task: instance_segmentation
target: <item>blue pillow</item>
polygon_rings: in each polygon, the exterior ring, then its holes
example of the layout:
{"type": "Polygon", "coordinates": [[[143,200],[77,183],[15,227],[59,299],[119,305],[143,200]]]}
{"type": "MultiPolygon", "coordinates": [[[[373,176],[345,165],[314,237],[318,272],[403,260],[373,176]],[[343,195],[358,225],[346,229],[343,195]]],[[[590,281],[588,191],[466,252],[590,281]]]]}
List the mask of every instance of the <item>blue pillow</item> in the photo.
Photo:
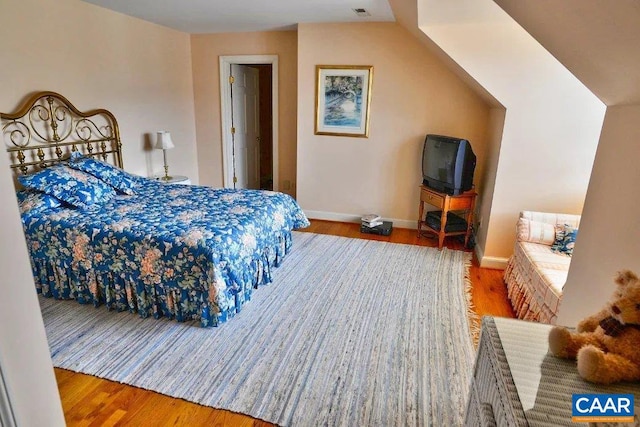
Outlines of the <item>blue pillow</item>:
{"type": "Polygon", "coordinates": [[[23,214],[38,214],[62,206],[62,202],[56,198],[50,195],[37,191],[29,189],[25,190],[19,191],[16,194],[18,201],[20,212],[23,214]]]}
{"type": "Polygon", "coordinates": [[[71,205],[83,209],[88,208],[95,203],[103,202],[108,200],[115,196],[116,192],[112,187],[90,174],[70,168],[62,164],[58,164],[44,169],[34,174],[18,176],[18,181],[26,188],[43,192],[71,205]]]}
{"type": "Polygon", "coordinates": [[[102,161],[90,157],[86,157],[77,152],[73,152],[69,164],[70,167],[90,174],[110,185],[123,194],[131,195],[136,194],[134,190],[137,185],[134,177],[121,169],[102,161]]]}
{"type": "Polygon", "coordinates": [[[573,251],[578,231],[578,228],[575,228],[567,224],[562,225],[564,226],[558,226],[556,229],[556,235],[554,243],[551,248],[554,252],[561,253],[572,256],[573,251]]]}

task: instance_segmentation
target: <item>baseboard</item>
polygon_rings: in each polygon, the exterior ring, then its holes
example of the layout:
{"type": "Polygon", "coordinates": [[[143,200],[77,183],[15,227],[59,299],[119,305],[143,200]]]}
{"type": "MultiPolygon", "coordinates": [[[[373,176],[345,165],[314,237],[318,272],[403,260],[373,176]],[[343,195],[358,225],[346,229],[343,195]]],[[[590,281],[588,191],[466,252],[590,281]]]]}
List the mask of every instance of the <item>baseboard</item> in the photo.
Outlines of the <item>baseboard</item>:
{"type": "Polygon", "coordinates": [[[481,267],[484,268],[496,269],[505,270],[508,262],[508,258],[500,257],[484,257],[481,262],[481,267]]]}
{"type": "Polygon", "coordinates": [[[479,264],[481,268],[497,269],[502,270],[506,269],[508,258],[498,257],[494,257],[484,256],[483,250],[478,244],[475,247],[476,258],[479,260],[479,264]]]}
{"type": "MultiPolygon", "coordinates": [[[[344,222],[361,223],[361,215],[357,215],[329,212],[304,210],[304,212],[307,217],[311,219],[326,220],[331,221],[344,222]]],[[[406,220],[382,217],[384,220],[393,222],[394,227],[400,228],[417,229],[417,221],[406,220]]]]}
{"type": "MultiPolygon", "coordinates": [[[[361,216],[357,215],[331,212],[305,210],[304,212],[307,217],[311,219],[345,222],[358,223],[361,221],[361,216]]],[[[506,269],[508,258],[498,257],[492,257],[484,256],[483,250],[479,245],[475,245],[475,250],[476,256],[479,261],[481,268],[486,268],[503,270],[506,269]]],[[[384,218],[385,220],[393,222],[394,227],[400,228],[417,229],[417,221],[404,220],[389,218],[384,218]]]]}

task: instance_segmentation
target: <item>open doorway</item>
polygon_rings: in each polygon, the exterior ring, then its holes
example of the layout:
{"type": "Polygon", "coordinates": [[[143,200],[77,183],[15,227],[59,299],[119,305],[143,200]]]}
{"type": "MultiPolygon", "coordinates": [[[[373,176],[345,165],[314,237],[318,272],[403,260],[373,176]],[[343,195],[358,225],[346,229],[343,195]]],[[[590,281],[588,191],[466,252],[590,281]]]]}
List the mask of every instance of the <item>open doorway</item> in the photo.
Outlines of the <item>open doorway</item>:
{"type": "Polygon", "coordinates": [[[278,138],[277,55],[243,55],[239,56],[220,56],[221,107],[222,113],[223,183],[226,188],[257,188],[277,191],[278,177],[278,138]]]}

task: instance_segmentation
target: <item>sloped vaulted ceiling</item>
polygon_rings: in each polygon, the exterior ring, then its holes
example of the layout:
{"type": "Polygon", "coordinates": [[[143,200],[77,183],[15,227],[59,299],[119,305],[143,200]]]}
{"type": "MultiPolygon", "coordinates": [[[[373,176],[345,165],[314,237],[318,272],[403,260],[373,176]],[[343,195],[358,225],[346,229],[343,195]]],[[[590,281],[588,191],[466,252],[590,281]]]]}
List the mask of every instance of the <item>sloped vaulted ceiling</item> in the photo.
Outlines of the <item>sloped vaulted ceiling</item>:
{"type": "Polygon", "coordinates": [[[640,103],[640,0],[617,0],[613,2],[598,0],[540,0],[532,1],[510,0],[494,0],[501,7],[552,54],[601,100],[608,106],[640,103]]]}
{"type": "Polygon", "coordinates": [[[416,0],[388,0],[397,22],[407,30],[440,59],[445,63],[447,67],[451,70],[486,102],[490,107],[503,107],[500,103],[466,71],[452,59],[435,43],[422,32],[418,26],[418,9],[416,0]]]}

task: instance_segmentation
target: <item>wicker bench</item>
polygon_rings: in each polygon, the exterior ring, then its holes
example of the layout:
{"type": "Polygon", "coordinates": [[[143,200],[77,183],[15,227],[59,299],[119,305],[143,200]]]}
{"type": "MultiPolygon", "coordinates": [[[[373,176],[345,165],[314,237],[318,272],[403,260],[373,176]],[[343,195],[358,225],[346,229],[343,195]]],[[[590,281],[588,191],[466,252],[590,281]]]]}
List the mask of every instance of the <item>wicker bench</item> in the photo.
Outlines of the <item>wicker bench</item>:
{"type": "Polygon", "coordinates": [[[588,383],[579,376],[575,361],[557,358],[548,353],[548,335],[551,325],[504,318],[484,317],[464,424],[469,427],[515,426],[538,426],[542,427],[563,426],[577,426],[572,421],[572,394],[580,393],[634,394],[635,422],[621,424],[615,423],[598,425],[638,426],[640,410],[640,383],[618,383],[605,386],[588,383]]]}

